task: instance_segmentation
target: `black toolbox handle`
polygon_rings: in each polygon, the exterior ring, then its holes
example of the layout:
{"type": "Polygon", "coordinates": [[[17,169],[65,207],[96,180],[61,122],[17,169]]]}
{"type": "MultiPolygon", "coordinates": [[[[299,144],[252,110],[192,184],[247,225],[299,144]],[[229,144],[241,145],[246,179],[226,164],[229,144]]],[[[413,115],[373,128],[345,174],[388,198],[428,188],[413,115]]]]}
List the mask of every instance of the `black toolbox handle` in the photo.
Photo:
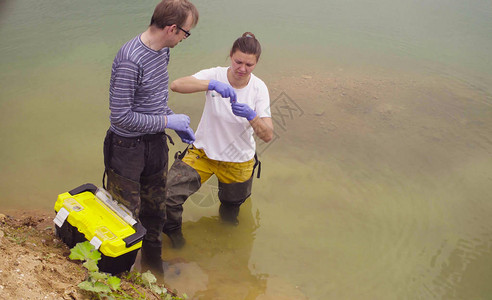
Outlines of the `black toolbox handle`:
{"type": "Polygon", "coordinates": [[[143,240],[143,238],[145,235],[147,231],[143,226],[141,223],[137,222],[133,227],[136,231],[135,233],[128,237],[122,240],[125,242],[127,248],[128,248],[143,240]]]}
{"type": "Polygon", "coordinates": [[[84,192],[89,191],[95,194],[97,190],[97,188],[94,184],[88,183],[87,183],[80,186],[69,191],[69,194],[73,196],[84,192]]]}

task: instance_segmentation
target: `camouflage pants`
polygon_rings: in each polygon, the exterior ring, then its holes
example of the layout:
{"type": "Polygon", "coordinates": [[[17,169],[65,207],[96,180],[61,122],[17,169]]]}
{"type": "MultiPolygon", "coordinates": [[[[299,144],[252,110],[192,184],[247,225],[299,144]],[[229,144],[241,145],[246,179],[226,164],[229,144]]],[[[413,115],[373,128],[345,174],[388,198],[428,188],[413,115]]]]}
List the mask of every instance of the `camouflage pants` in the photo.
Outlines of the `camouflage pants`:
{"type": "Polygon", "coordinates": [[[253,178],[252,174],[256,165],[254,160],[242,163],[223,162],[209,159],[203,150],[194,148],[193,146],[184,153],[176,157],[175,161],[169,170],[167,186],[166,203],[166,210],[167,216],[165,225],[163,231],[166,233],[181,229],[182,221],[183,205],[188,198],[200,188],[202,183],[209,179],[214,173],[217,177],[219,182],[219,189],[218,196],[221,203],[219,213],[222,218],[228,220],[235,220],[238,215],[240,206],[251,194],[253,178]]]}
{"type": "Polygon", "coordinates": [[[152,245],[156,247],[161,247],[161,234],[165,221],[166,216],[165,197],[168,166],[168,147],[165,133],[140,136],[135,138],[126,138],[117,135],[108,130],[104,143],[104,159],[107,176],[107,189],[114,199],[126,206],[148,231],[144,239],[144,244],[152,245]]]}

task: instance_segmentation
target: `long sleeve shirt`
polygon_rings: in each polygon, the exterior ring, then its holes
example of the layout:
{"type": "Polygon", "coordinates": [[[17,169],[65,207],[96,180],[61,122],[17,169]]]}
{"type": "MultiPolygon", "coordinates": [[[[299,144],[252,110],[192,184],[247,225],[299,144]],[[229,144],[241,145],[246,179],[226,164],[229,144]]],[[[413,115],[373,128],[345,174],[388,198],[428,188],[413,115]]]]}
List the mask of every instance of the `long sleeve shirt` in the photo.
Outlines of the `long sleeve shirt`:
{"type": "Polygon", "coordinates": [[[158,51],[153,50],[144,45],[139,35],[122,46],[115,58],[112,67],[109,93],[110,97],[109,105],[110,111],[110,128],[114,133],[126,137],[132,137],[163,132],[165,127],[165,116],[174,113],[168,106],[168,84],[169,78],[167,67],[169,60],[169,48],[164,48],[158,51]]]}

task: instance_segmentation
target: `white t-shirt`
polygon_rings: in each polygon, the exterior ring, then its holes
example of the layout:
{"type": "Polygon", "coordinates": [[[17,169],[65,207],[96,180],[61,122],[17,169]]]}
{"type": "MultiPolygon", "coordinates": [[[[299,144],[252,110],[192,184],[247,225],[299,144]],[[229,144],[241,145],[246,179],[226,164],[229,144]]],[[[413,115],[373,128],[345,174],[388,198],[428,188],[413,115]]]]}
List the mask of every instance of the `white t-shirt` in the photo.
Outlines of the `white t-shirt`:
{"type": "MultiPolygon", "coordinates": [[[[206,100],[201,120],[195,133],[196,139],[193,145],[199,149],[203,149],[210,159],[229,162],[244,162],[250,160],[254,157],[256,146],[253,136],[254,132],[246,118],[235,116],[232,112],[231,104],[229,98],[222,98],[221,95],[214,91],[206,91],[206,100]]],[[[237,96],[237,102],[248,104],[257,114],[258,117],[271,117],[270,106],[270,100],[267,87],[263,81],[251,73],[251,76],[247,86],[241,89],[234,89],[237,96]]],[[[227,73],[228,67],[217,67],[200,71],[192,76],[201,80],[215,80],[230,84],[227,78],[227,73]]]]}

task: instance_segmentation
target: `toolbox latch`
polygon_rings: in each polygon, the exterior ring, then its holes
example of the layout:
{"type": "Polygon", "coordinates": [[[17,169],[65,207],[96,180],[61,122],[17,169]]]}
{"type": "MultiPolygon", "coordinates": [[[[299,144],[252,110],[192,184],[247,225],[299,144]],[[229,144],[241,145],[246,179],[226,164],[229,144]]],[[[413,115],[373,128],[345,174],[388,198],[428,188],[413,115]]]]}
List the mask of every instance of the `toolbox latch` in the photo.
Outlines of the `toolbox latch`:
{"type": "Polygon", "coordinates": [[[127,248],[128,248],[143,240],[143,236],[144,237],[146,233],[146,229],[138,222],[132,227],[137,231],[134,234],[122,240],[125,242],[127,248]]]}
{"type": "Polygon", "coordinates": [[[69,211],[62,207],[56,215],[53,221],[57,226],[61,228],[63,225],[63,224],[67,218],[69,214],[69,211]]]}
{"type": "Polygon", "coordinates": [[[94,249],[98,250],[102,244],[102,241],[100,239],[95,236],[91,239],[90,244],[91,244],[96,248],[94,249]]]}

